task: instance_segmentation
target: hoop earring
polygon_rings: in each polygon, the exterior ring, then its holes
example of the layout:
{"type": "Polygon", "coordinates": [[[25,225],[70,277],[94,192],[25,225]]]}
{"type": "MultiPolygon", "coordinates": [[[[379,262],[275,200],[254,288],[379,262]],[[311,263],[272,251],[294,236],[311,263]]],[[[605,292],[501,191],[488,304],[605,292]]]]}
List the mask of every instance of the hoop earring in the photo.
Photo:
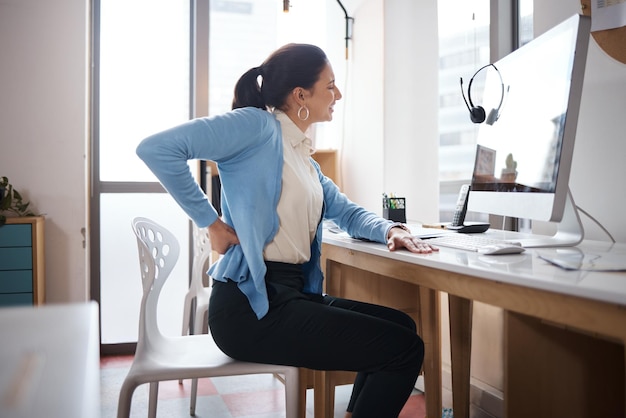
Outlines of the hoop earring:
{"type": "Polygon", "coordinates": [[[302,121],[306,121],[309,118],[310,114],[309,109],[305,106],[300,106],[297,113],[298,118],[302,121]],[[306,114],[304,118],[301,115],[301,113],[303,109],[306,111],[306,114]]]}

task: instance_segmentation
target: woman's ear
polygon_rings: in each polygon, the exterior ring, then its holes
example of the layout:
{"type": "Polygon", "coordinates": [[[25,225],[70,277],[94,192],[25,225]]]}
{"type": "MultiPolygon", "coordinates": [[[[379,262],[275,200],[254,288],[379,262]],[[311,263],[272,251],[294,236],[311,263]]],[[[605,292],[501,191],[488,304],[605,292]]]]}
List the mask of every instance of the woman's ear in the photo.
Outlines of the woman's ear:
{"type": "Polygon", "coordinates": [[[300,87],[296,87],[293,91],[293,96],[297,103],[299,104],[303,104],[303,102],[307,96],[307,91],[304,89],[300,87]]]}

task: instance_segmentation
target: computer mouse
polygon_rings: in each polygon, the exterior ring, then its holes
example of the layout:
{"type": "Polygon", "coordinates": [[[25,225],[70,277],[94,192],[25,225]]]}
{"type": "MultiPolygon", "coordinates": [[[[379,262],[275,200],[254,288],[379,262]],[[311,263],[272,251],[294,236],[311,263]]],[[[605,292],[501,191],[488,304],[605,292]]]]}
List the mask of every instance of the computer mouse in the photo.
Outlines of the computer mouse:
{"type": "Polygon", "coordinates": [[[518,245],[507,243],[499,243],[501,244],[487,245],[478,249],[478,253],[486,255],[495,255],[514,254],[518,254],[524,252],[525,250],[524,248],[518,245]]]}

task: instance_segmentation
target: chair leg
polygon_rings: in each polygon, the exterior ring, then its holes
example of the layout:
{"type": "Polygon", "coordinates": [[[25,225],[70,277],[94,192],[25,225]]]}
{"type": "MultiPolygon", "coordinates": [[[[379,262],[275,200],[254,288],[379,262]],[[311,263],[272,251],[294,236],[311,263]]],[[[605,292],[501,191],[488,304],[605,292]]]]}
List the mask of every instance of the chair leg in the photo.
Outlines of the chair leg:
{"type": "Polygon", "coordinates": [[[199,379],[196,378],[192,379],[191,393],[190,402],[190,414],[191,416],[195,416],[197,397],[197,392],[198,380],[199,379]]]}
{"type": "Polygon", "coordinates": [[[130,414],[132,398],[136,385],[131,383],[127,380],[125,380],[122,385],[119,396],[118,403],[117,418],[129,418],[130,414]]]}
{"type": "Polygon", "coordinates": [[[334,416],[335,404],[335,395],[336,383],[333,378],[335,372],[330,372],[326,373],[326,382],[325,387],[327,400],[326,409],[328,416],[334,416]]]}
{"type": "Polygon", "coordinates": [[[151,382],[150,384],[149,399],[149,404],[148,417],[151,418],[156,418],[156,414],[158,395],[158,387],[159,383],[158,381],[156,382],[151,382]]]}
{"type": "MultiPolygon", "coordinates": [[[[302,412],[301,403],[305,403],[305,398],[301,400],[301,388],[300,369],[296,368],[292,368],[285,372],[285,387],[286,409],[286,418],[295,418],[304,417],[304,415],[300,415],[302,412]]],[[[303,388],[306,392],[306,383],[303,388]]]]}
{"type": "MultiPolygon", "coordinates": [[[[196,308],[194,319],[194,327],[193,334],[198,335],[203,333],[204,323],[204,318],[206,317],[207,311],[206,309],[200,309],[196,308]]],[[[190,414],[191,416],[195,416],[196,403],[197,395],[197,389],[198,383],[197,379],[192,379],[191,393],[190,414]]]]}
{"type": "Polygon", "coordinates": [[[335,386],[329,383],[327,387],[328,391],[327,394],[328,398],[327,409],[329,416],[334,416],[335,404],[335,386]]]}

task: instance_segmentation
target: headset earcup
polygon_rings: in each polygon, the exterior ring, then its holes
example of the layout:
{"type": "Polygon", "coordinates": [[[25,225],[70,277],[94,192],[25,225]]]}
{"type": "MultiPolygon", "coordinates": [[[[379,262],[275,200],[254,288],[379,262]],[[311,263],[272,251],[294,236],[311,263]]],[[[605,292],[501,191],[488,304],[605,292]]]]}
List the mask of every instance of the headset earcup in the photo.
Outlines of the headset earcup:
{"type": "Polygon", "coordinates": [[[476,107],[472,107],[470,111],[470,118],[473,123],[481,123],[485,120],[486,116],[484,108],[482,106],[478,106],[476,107]]]}
{"type": "Polygon", "coordinates": [[[492,125],[498,120],[499,116],[498,112],[496,109],[492,109],[486,119],[486,121],[485,123],[489,125],[492,125]]]}

